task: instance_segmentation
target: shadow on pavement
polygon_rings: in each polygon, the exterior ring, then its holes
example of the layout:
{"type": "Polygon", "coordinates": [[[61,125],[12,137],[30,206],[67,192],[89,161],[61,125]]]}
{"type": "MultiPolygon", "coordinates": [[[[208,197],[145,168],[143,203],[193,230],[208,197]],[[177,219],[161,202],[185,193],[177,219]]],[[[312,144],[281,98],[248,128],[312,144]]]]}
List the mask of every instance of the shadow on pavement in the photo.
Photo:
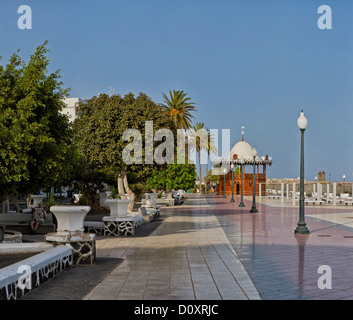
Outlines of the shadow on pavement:
{"type": "Polygon", "coordinates": [[[24,296],[21,300],[80,300],[83,298],[97,285],[114,269],[120,264],[122,263],[123,259],[98,257],[94,265],[83,265],[71,266],[40,286],[24,296]]]}

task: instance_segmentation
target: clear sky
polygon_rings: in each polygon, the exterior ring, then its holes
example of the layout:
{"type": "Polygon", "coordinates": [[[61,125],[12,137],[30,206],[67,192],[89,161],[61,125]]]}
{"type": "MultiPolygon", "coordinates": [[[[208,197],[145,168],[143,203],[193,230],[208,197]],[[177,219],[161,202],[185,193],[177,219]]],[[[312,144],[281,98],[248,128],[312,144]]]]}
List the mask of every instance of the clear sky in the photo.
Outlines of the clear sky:
{"type": "Polygon", "coordinates": [[[353,177],[353,0],[180,0],[176,1],[162,0],[105,0],[101,1],[85,0],[1,0],[0,5],[0,49],[1,63],[5,64],[12,53],[19,49],[21,57],[25,59],[45,40],[49,40],[50,71],[61,69],[64,87],[71,87],[71,97],[89,98],[100,93],[108,93],[110,85],[119,94],[146,92],[155,102],[163,102],[162,93],[171,89],[185,90],[197,106],[196,121],[203,122],[212,129],[230,129],[232,146],[241,139],[241,126],[245,126],[245,140],[256,147],[260,155],[272,155],[274,164],[267,171],[269,178],[299,177],[300,131],[295,123],[302,108],[308,119],[308,127],[305,133],[305,178],[312,181],[319,170],[324,170],[334,180],[341,180],[344,172],[350,182],[353,177]],[[26,4],[32,8],[32,30],[20,30],[17,25],[19,6],[26,4]],[[321,5],[329,5],[332,10],[332,30],[319,30],[317,23],[320,16],[317,11],[321,5]]]}

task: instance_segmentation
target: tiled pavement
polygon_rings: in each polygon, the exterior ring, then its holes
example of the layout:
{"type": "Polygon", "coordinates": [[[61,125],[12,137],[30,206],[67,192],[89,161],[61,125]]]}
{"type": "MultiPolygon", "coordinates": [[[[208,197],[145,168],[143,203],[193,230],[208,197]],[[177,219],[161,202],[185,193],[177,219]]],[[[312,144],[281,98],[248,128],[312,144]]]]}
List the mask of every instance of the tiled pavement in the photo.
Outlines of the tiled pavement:
{"type": "Polygon", "coordinates": [[[260,299],[257,291],[244,268],[243,264],[238,259],[224,232],[212,211],[205,211],[211,207],[205,198],[190,198],[184,206],[162,208],[163,222],[152,234],[146,237],[134,237],[106,238],[97,240],[97,257],[116,257],[125,260],[116,269],[85,297],[85,299],[151,300],[218,300],[222,299],[237,300],[260,299]]]}
{"type": "Polygon", "coordinates": [[[298,219],[298,208],[289,204],[279,205],[279,200],[267,200],[263,197],[262,202],[257,203],[258,213],[250,214],[251,203],[250,199],[245,199],[245,208],[238,208],[239,199],[232,203],[221,197],[211,196],[207,197],[192,197],[187,200],[185,205],[172,208],[162,208],[163,222],[153,233],[145,237],[102,238],[97,240],[97,255],[122,258],[123,262],[115,270],[87,295],[85,299],[148,299],[169,300],[182,299],[187,300],[202,299],[218,300],[259,299],[296,299],[353,299],[353,208],[340,206],[334,207],[306,207],[306,220],[311,235],[293,235],[298,219]],[[332,273],[332,289],[320,289],[318,283],[324,274],[317,272],[321,265],[330,266],[332,273]]]}
{"type": "Polygon", "coordinates": [[[293,207],[290,203],[279,205],[280,200],[263,200],[262,203],[257,203],[258,213],[250,215],[251,202],[248,198],[245,202],[247,208],[239,208],[236,202],[234,207],[226,200],[213,198],[212,203],[220,209],[216,215],[225,232],[256,287],[262,299],[300,300],[307,299],[324,300],[353,299],[353,207],[339,206],[305,206],[305,217],[310,235],[294,235],[299,216],[298,207],[293,207]],[[319,284],[330,284],[323,278],[329,276],[326,270],[319,273],[319,266],[327,266],[331,269],[332,283],[331,289],[320,289],[319,284]]]}

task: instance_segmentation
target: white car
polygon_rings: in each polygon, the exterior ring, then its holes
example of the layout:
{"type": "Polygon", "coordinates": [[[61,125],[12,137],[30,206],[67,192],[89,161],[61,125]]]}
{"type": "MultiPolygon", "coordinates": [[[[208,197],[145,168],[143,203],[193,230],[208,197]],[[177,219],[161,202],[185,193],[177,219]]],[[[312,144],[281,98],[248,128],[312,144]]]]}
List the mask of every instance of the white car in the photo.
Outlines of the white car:
{"type": "Polygon", "coordinates": [[[60,192],[58,192],[54,193],[54,198],[58,198],[63,197],[61,198],[66,199],[68,198],[68,194],[67,191],[63,190],[62,189],[61,194],[60,196],[60,192]]]}

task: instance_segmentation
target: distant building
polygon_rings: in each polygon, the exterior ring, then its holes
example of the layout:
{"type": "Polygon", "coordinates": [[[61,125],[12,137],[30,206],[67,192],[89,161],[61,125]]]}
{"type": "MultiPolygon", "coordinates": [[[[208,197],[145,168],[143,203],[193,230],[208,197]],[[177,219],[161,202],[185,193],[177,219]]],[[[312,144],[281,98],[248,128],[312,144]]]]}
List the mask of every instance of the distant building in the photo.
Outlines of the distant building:
{"type": "MultiPolygon", "coordinates": [[[[233,173],[233,182],[234,194],[240,194],[242,180],[243,180],[243,195],[252,195],[253,191],[253,172],[254,160],[252,154],[253,147],[248,143],[244,141],[244,133],[242,130],[242,140],[235,144],[227,158],[231,160],[223,162],[223,166],[230,166],[230,163],[234,163],[242,157],[244,161],[243,179],[241,177],[241,173],[233,173]],[[246,172],[245,167],[250,167],[251,173],[246,172]]],[[[266,195],[266,183],[267,179],[266,174],[266,166],[272,165],[272,158],[267,155],[260,157],[256,156],[255,161],[255,192],[258,196],[260,184],[261,186],[261,194],[266,195]],[[259,172],[259,167],[262,166],[262,173],[259,172]]],[[[228,196],[232,191],[232,180],[231,169],[224,175],[220,174],[220,180],[217,189],[217,193],[221,196],[223,193],[225,184],[225,192],[228,196]]],[[[222,160],[217,160],[221,163],[222,163],[222,160]]]]}
{"type": "Polygon", "coordinates": [[[318,181],[326,181],[326,176],[325,178],[326,173],[323,171],[319,171],[318,174],[318,181]]]}
{"type": "Polygon", "coordinates": [[[76,113],[76,109],[78,105],[78,103],[84,101],[83,99],[79,98],[64,98],[63,101],[66,105],[67,106],[63,108],[62,113],[68,115],[70,119],[70,121],[74,121],[75,120],[77,115],[76,113]]]}

